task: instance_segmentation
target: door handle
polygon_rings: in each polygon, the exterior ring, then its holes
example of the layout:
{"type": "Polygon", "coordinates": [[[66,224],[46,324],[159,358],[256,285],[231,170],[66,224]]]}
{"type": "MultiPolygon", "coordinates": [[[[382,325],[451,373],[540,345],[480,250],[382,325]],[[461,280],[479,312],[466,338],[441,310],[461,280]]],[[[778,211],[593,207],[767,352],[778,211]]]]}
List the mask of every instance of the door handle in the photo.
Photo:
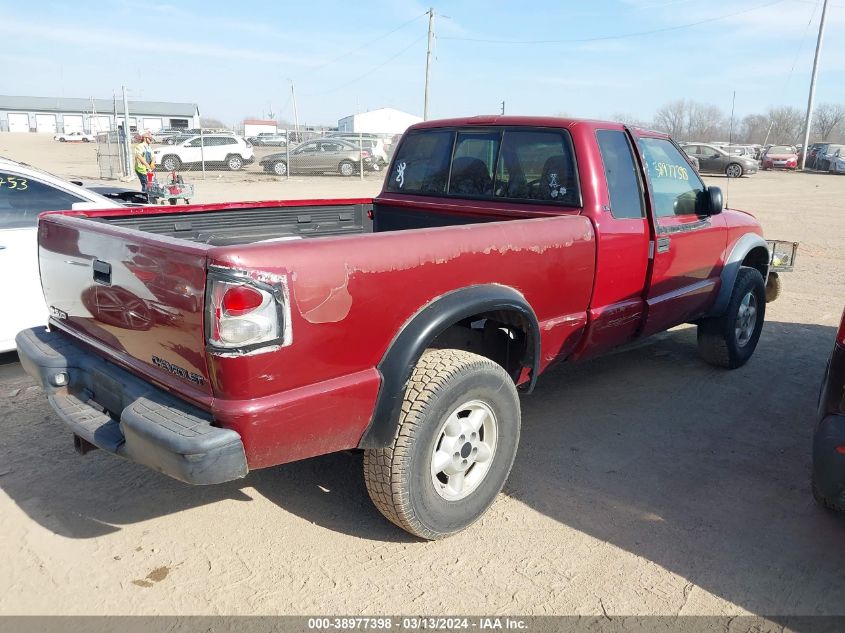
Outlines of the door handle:
{"type": "Polygon", "coordinates": [[[657,241],[657,253],[664,253],[670,251],[670,243],[671,241],[669,237],[660,237],[657,241]]]}

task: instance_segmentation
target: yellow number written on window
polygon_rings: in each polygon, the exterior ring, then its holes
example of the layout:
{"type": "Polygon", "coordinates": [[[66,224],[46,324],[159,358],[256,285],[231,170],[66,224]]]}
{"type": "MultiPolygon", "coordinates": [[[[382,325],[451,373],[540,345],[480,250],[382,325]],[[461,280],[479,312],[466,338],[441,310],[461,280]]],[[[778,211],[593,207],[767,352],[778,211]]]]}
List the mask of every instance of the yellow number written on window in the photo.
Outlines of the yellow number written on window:
{"type": "Polygon", "coordinates": [[[7,177],[0,176],[0,188],[6,186],[9,190],[20,191],[24,191],[28,189],[28,183],[26,179],[12,176],[5,176],[7,177]]]}

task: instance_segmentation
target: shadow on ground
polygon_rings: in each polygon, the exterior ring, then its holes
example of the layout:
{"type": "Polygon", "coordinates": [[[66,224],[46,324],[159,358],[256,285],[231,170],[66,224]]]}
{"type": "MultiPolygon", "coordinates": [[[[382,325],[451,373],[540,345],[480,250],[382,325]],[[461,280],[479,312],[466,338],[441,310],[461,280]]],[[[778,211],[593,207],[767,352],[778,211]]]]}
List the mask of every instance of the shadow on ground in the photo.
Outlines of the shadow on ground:
{"type": "MultiPolygon", "coordinates": [[[[819,384],[835,333],[833,327],[769,322],[752,362],[733,373],[715,369],[698,360],[694,327],[676,329],[637,346],[579,365],[562,365],[541,378],[536,393],[523,399],[523,432],[520,451],[504,493],[548,517],[649,560],[754,613],[780,603],[801,604],[806,590],[808,604],[844,605],[845,582],[845,521],[815,506],[809,492],[810,444],[819,384]]],[[[250,486],[285,510],[329,529],[372,540],[409,542],[410,538],[383,519],[371,506],[361,477],[361,455],[341,453],[252,473],[242,482],[203,488],[187,486],[99,452],[80,458],[72,453],[70,435],[61,428],[41,396],[25,414],[0,401],[4,428],[0,460],[0,487],[38,523],[69,538],[93,538],[130,524],[225,499],[251,501],[243,490],[250,486]]]]}

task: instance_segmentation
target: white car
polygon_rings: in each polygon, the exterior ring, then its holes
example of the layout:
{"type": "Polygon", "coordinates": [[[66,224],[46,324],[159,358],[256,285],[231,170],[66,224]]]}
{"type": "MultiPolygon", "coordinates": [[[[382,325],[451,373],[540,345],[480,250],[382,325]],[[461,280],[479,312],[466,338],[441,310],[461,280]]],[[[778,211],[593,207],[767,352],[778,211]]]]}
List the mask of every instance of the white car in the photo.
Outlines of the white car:
{"type": "Polygon", "coordinates": [[[83,142],[87,143],[96,141],[95,135],[78,132],[72,132],[68,133],[60,134],[54,136],[54,140],[62,142],[83,142]]]}
{"type": "Polygon", "coordinates": [[[183,166],[193,166],[201,164],[204,159],[207,169],[221,166],[235,172],[254,161],[254,151],[252,145],[241,137],[230,134],[210,134],[201,136],[195,136],[175,145],[153,149],[153,159],[157,166],[166,171],[177,171],[183,166]]]}
{"type": "Polygon", "coordinates": [[[47,310],[41,290],[38,262],[37,233],[37,217],[42,211],[78,208],[111,208],[122,206],[98,194],[30,166],[0,157],[0,272],[0,296],[14,297],[14,308],[0,311],[0,352],[15,350],[15,335],[21,330],[47,323],[47,310]]]}

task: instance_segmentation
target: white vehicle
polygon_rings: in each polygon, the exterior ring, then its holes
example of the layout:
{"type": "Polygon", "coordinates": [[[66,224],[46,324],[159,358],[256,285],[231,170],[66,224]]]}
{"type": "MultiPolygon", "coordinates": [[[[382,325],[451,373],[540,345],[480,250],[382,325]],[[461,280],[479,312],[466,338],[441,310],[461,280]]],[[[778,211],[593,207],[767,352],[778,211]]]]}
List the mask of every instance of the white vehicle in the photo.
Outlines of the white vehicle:
{"type": "Polygon", "coordinates": [[[38,262],[37,235],[37,217],[42,211],[78,208],[109,208],[122,206],[113,201],[30,166],[0,157],[0,272],[0,296],[15,297],[15,308],[0,311],[0,352],[15,350],[15,335],[22,330],[47,323],[47,310],[41,290],[38,262]]]}
{"type": "Polygon", "coordinates": [[[254,161],[254,151],[252,145],[241,137],[228,134],[213,134],[211,135],[195,136],[175,145],[153,149],[153,159],[157,166],[166,171],[175,171],[184,166],[201,164],[204,160],[207,168],[222,166],[234,172],[254,161]]]}
{"type": "Polygon", "coordinates": [[[83,142],[87,143],[96,141],[95,135],[78,132],[72,132],[68,133],[60,134],[54,136],[54,140],[62,142],[83,142]]]}

